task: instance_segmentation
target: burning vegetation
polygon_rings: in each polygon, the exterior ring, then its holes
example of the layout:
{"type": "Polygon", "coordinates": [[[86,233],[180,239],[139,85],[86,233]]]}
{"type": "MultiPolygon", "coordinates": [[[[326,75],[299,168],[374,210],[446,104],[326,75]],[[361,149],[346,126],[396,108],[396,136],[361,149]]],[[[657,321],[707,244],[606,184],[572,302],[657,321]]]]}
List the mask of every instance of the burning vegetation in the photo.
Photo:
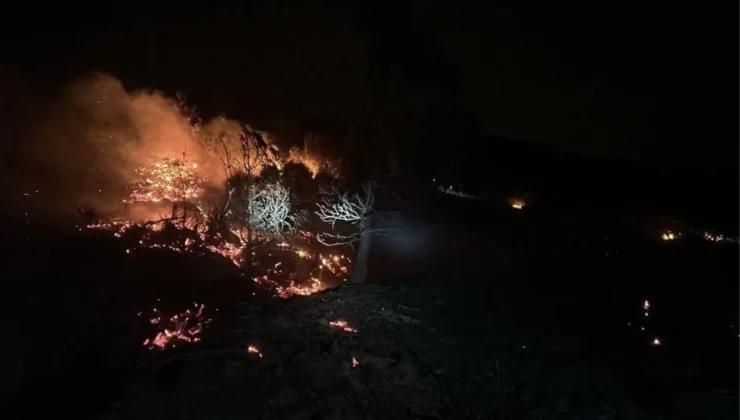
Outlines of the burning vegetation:
{"type": "Polygon", "coordinates": [[[167,158],[139,169],[141,180],[132,187],[130,195],[121,200],[129,205],[168,204],[171,210],[167,217],[159,216],[146,220],[136,221],[122,216],[113,220],[97,220],[86,225],[87,229],[110,231],[113,236],[134,244],[126,253],[132,253],[137,248],[160,249],[178,253],[199,254],[212,253],[228,259],[235,265],[248,271],[255,283],[273,290],[275,295],[285,299],[295,295],[308,295],[340,283],[347,278],[351,265],[350,257],[340,254],[325,255],[316,250],[321,248],[313,232],[299,229],[306,219],[307,212],[294,208],[291,191],[282,181],[256,178],[249,179],[243,184],[232,182],[228,190],[211,202],[203,197],[205,181],[198,175],[196,164],[188,164],[183,160],[167,158]]]}
{"type": "MultiPolygon", "coordinates": [[[[135,258],[148,249],[197,256],[211,255],[226,259],[266,293],[281,298],[314,293],[347,281],[353,265],[345,247],[334,248],[331,253],[316,239],[322,237],[315,229],[323,224],[315,215],[315,200],[310,191],[319,189],[316,178],[321,172],[334,179],[339,176],[336,163],[309,149],[316,136],[307,133],[302,146],[281,148],[272,134],[222,117],[203,122],[180,99],[174,100],[156,92],[145,91],[127,92],[114,77],[97,75],[71,85],[62,102],[63,111],[41,126],[52,127],[58,119],[75,128],[66,136],[75,140],[66,146],[79,155],[77,159],[62,159],[58,162],[43,162],[64,179],[63,185],[78,185],[85,191],[74,192],[82,222],[77,226],[80,232],[100,231],[120,240],[126,255],[135,258]],[[306,179],[299,182],[315,184],[299,190],[296,167],[305,168],[306,179]],[[85,159],[85,163],[70,169],[69,162],[85,159]]],[[[176,343],[198,341],[200,332],[207,323],[201,306],[168,317],[158,313],[152,317],[161,328],[143,344],[152,349],[171,347],[176,343]]],[[[61,130],[50,130],[57,138],[61,130]]]]}
{"type": "Polygon", "coordinates": [[[134,185],[130,196],[123,201],[128,203],[147,202],[156,203],[164,201],[176,203],[197,199],[202,195],[205,181],[197,172],[198,165],[196,163],[188,164],[185,159],[165,158],[136,169],[140,181],[134,185]]]}

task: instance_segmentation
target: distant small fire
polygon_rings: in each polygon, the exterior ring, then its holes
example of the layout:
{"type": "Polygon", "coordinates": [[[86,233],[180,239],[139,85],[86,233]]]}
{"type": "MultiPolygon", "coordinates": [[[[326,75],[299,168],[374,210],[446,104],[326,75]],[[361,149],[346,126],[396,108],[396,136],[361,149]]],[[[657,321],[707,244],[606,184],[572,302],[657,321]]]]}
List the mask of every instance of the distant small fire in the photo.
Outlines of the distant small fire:
{"type": "Polygon", "coordinates": [[[509,201],[512,208],[519,210],[523,209],[523,207],[525,207],[527,203],[523,200],[514,198],[509,201]]]}
{"type": "Polygon", "coordinates": [[[676,239],[680,236],[679,235],[675,233],[670,231],[666,231],[661,234],[661,238],[665,241],[671,241],[676,239]]]}
{"type": "Polygon", "coordinates": [[[257,355],[259,358],[263,358],[263,355],[260,350],[256,346],[252,345],[248,345],[247,350],[248,353],[257,355]]]}

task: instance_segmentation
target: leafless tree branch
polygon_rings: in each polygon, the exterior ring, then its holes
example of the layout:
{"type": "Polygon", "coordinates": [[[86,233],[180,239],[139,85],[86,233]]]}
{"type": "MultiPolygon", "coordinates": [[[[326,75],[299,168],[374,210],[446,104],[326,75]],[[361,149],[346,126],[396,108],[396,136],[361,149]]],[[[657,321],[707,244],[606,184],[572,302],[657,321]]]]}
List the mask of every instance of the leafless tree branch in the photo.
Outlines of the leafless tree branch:
{"type": "Polygon", "coordinates": [[[374,203],[374,195],[370,183],[363,185],[362,192],[350,194],[346,192],[342,192],[334,185],[328,190],[321,189],[320,193],[324,196],[317,205],[318,209],[315,213],[323,222],[332,224],[332,229],[337,221],[347,222],[359,226],[372,211],[374,203]]]}

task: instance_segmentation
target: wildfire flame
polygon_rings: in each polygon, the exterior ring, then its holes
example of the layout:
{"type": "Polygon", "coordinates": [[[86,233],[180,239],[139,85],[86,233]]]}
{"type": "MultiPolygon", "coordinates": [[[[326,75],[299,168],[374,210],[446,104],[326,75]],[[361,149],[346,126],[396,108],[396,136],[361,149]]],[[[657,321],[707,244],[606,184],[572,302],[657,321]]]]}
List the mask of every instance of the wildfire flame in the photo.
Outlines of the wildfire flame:
{"type": "Polygon", "coordinates": [[[182,159],[165,158],[135,170],[140,180],[135,186],[128,199],[123,201],[128,203],[145,202],[157,203],[162,201],[181,202],[198,198],[203,192],[203,185],[205,180],[197,175],[197,163],[189,164],[182,159]]]}
{"type": "Polygon", "coordinates": [[[328,174],[334,177],[338,176],[338,171],[335,165],[330,160],[322,158],[309,152],[306,148],[293,147],[288,151],[288,155],[286,162],[301,164],[306,167],[311,174],[312,178],[315,178],[321,172],[328,174]]]}

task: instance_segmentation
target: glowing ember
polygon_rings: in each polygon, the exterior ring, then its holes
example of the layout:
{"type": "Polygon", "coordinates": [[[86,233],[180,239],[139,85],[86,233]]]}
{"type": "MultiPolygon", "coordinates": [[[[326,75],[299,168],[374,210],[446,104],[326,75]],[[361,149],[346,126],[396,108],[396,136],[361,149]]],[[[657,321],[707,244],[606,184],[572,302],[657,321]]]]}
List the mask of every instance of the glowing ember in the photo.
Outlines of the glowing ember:
{"type": "Polygon", "coordinates": [[[303,285],[297,285],[295,282],[291,281],[289,285],[286,287],[277,286],[276,290],[278,295],[282,298],[288,298],[297,295],[307,296],[321,291],[326,289],[326,285],[323,284],[320,280],[315,278],[311,278],[309,284],[303,285]]]}
{"type": "Polygon", "coordinates": [[[263,358],[263,355],[257,347],[253,345],[249,345],[247,349],[248,353],[257,355],[261,358],[263,358]]]}
{"type": "Polygon", "coordinates": [[[662,343],[660,339],[656,337],[656,338],[653,339],[651,344],[654,346],[658,346],[662,345],[662,343]]]}
{"type": "Polygon", "coordinates": [[[357,367],[360,364],[358,360],[354,357],[353,356],[351,362],[352,368],[353,368],[357,367]]]}
{"type": "Polygon", "coordinates": [[[510,202],[511,207],[515,209],[520,210],[526,205],[526,202],[520,199],[511,199],[510,202]]]}
{"type": "Polygon", "coordinates": [[[204,180],[196,174],[197,164],[188,164],[183,160],[166,158],[135,170],[140,178],[126,202],[132,203],[139,202],[150,202],[155,203],[163,201],[182,202],[199,197],[202,193],[204,180]]]}
{"type": "Polygon", "coordinates": [[[196,342],[200,341],[200,336],[204,328],[211,320],[203,318],[203,312],[205,305],[194,303],[195,311],[189,309],[168,318],[162,316],[156,308],[152,310],[156,315],[149,320],[150,324],[160,326],[160,330],[153,339],[147,338],[143,343],[144,346],[152,350],[157,349],[163,350],[169,346],[175,347],[177,342],[196,342]]]}
{"type": "Polygon", "coordinates": [[[643,304],[643,308],[646,312],[647,311],[650,309],[651,305],[649,301],[648,300],[644,300],[643,304]]]}
{"type": "Polygon", "coordinates": [[[348,267],[342,264],[347,258],[343,256],[333,255],[329,255],[328,258],[319,255],[320,263],[320,267],[328,269],[332,274],[339,275],[339,273],[348,274],[348,267]]]}
{"type": "Polygon", "coordinates": [[[337,320],[329,322],[330,326],[337,328],[339,328],[347,332],[356,333],[358,329],[351,327],[349,323],[345,320],[337,320]]]}
{"type": "Polygon", "coordinates": [[[236,266],[241,267],[242,265],[242,256],[244,249],[228,242],[223,242],[217,246],[211,245],[205,247],[212,252],[227,258],[231,259],[236,266]]]}

